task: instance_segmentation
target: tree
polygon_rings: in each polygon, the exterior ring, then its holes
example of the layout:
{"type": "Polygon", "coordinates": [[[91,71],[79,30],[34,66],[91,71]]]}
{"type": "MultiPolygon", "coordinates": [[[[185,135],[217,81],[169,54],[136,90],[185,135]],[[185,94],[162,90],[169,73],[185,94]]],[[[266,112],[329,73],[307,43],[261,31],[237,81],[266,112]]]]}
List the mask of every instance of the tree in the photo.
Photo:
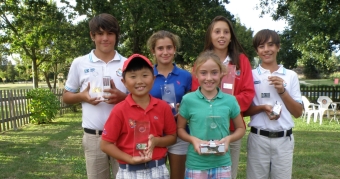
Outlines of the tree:
{"type": "Polygon", "coordinates": [[[306,66],[316,66],[312,68],[329,73],[333,71],[332,64],[330,58],[333,51],[338,49],[340,41],[340,28],[339,24],[340,16],[340,0],[298,0],[294,1],[290,0],[261,0],[260,5],[263,9],[262,13],[271,13],[274,20],[281,19],[287,20],[290,27],[291,34],[295,34],[292,40],[293,48],[301,52],[301,59],[306,66]],[[277,9],[272,7],[277,3],[277,9]]]}
{"type": "MultiPolygon", "coordinates": [[[[104,12],[114,15],[118,20],[121,27],[120,43],[118,49],[123,55],[128,56],[134,53],[141,53],[150,56],[149,51],[146,46],[147,39],[155,32],[159,30],[168,30],[180,36],[182,45],[175,60],[176,63],[183,66],[192,63],[203,49],[204,38],[206,29],[213,18],[218,15],[222,15],[228,17],[235,25],[236,21],[229,12],[225,10],[223,3],[228,3],[227,0],[222,1],[200,0],[195,1],[187,0],[176,0],[172,1],[162,0],[132,0],[128,1],[114,0],[109,1],[93,0],[77,0],[77,4],[73,8],[81,15],[87,15],[86,20],[79,24],[78,27],[88,29],[86,22],[95,15],[104,12]]],[[[84,47],[90,43],[89,33],[87,30],[83,35],[82,39],[89,39],[78,42],[86,44],[81,46],[84,47]]],[[[240,28],[240,35],[244,33],[242,31],[246,31],[248,42],[252,39],[250,32],[245,28],[240,28]]],[[[247,52],[252,52],[252,49],[245,45],[247,52]]],[[[67,0],[62,1],[71,7],[67,0]]],[[[81,49],[86,49],[88,54],[89,47],[81,49]]],[[[245,43],[247,38],[243,38],[245,43]]]]}
{"type": "Polygon", "coordinates": [[[12,82],[13,84],[15,79],[16,76],[16,72],[14,68],[14,64],[13,66],[11,61],[8,61],[6,73],[6,78],[7,80],[12,82]]]}
{"type": "Polygon", "coordinates": [[[3,44],[8,44],[9,48],[9,53],[13,54],[14,53],[19,54],[23,60],[28,60],[32,65],[32,69],[34,88],[38,88],[38,67],[44,63],[48,63],[51,59],[51,52],[55,51],[54,46],[56,39],[61,38],[66,34],[73,30],[68,30],[69,26],[66,25],[69,24],[63,12],[59,11],[54,2],[49,2],[45,0],[35,1],[8,0],[0,4],[0,18],[1,16],[0,26],[4,33],[0,33],[0,42],[3,44]]]}

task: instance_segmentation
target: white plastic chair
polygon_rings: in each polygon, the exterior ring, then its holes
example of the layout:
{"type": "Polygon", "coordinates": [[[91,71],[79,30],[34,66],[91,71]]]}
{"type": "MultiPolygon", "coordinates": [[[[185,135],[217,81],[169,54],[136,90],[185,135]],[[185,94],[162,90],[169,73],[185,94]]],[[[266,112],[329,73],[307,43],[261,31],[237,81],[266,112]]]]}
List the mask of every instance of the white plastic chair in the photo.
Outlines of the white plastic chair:
{"type": "Polygon", "coordinates": [[[310,122],[310,118],[313,113],[314,115],[314,122],[316,122],[317,117],[319,113],[319,109],[318,111],[319,105],[312,103],[310,103],[308,99],[304,96],[302,96],[303,105],[304,109],[303,116],[303,120],[304,122],[306,117],[307,117],[307,121],[308,125],[310,122]]]}
{"type": "MultiPolygon", "coordinates": [[[[317,100],[318,104],[319,102],[320,108],[319,106],[320,121],[320,125],[322,124],[323,116],[325,111],[327,111],[327,118],[331,118],[330,117],[329,111],[335,111],[336,109],[336,104],[335,106],[332,100],[327,96],[319,96],[319,98],[317,100]],[[331,105],[332,103],[333,105],[331,105]]],[[[314,122],[316,122],[315,120],[314,122]]]]}

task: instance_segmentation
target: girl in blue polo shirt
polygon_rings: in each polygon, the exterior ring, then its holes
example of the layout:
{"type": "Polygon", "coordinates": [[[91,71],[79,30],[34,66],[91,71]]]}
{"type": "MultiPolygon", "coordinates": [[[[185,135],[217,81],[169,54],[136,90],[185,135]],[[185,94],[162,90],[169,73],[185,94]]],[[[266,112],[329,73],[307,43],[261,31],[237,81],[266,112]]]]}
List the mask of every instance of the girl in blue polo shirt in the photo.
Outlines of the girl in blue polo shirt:
{"type": "Polygon", "coordinates": [[[210,51],[205,51],[196,59],[194,71],[200,85],[198,89],[194,92],[186,94],[183,98],[180,106],[177,124],[178,128],[178,136],[185,141],[190,143],[187,154],[185,178],[191,179],[204,178],[218,178],[231,179],[231,164],[230,153],[228,149],[230,143],[239,139],[245,134],[245,129],[240,112],[240,108],[235,97],[231,95],[223,93],[218,87],[223,75],[224,66],[217,55],[210,51]],[[201,144],[209,144],[209,140],[214,140],[215,144],[224,144],[226,150],[221,153],[217,154],[206,154],[202,155],[201,150],[201,144]],[[220,138],[210,138],[211,136],[210,132],[208,132],[210,128],[216,128],[220,138]],[[229,128],[230,120],[231,118],[236,129],[234,133],[230,134],[229,128]],[[190,133],[189,135],[185,129],[187,122],[189,125],[190,133]],[[212,118],[216,118],[215,122],[208,121],[212,118]]]}
{"type": "MultiPolygon", "coordinates": [[[[150,92],[151,95],[157,98],[162,99],[162,90],[166,90],[163,88],[166,86],[174,91],[173,99],[169,99],[173,102],[173,109],[176,107],[176,103],[180,103],[184,95],[191,90],[191,84],[192,78],[190,73],[185,70],[178,68],[174,62],[174,60],[176,53],[180,47],[180,38],[176,35],[172,33],[167,31],[162,30],[153,34],[148,40],[147,45],[150,51],[153,55],[157,64],[154,67],[154,75],[156,76],[153,87],[150,92]]],[[[185,168],[185,163],[187,150],[189,144],[181,139],[177,138],[177,142],[173,145],[168,147],[168,154],[170,166],[170,179],[177,179],[184,178],[185,168]]],[[[173,110],[174,115],[176,115],[177,111],[173,110]]],[[[163,96],[164,99],[164,93],[163,96]]]]}

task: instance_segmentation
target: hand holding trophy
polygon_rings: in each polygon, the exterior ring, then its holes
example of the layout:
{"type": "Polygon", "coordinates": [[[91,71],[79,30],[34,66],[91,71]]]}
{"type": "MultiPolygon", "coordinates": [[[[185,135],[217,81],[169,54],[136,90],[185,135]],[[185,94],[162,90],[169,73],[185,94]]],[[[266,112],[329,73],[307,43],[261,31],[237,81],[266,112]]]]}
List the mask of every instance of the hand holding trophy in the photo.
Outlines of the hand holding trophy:
{"type": "Polygon", "coordinates": [[[225,145],[226,144],[217,142],[223,138],[222,132],[221,132],[218,124],[220,123],[221,119],[221,117],[219,116],[208,116],[206,120],[206,138],[208,141],[208,143],[204,143],[200,144],[200,153],[205,154],[215,154],[224,153],[225,151],[225,145]]]}

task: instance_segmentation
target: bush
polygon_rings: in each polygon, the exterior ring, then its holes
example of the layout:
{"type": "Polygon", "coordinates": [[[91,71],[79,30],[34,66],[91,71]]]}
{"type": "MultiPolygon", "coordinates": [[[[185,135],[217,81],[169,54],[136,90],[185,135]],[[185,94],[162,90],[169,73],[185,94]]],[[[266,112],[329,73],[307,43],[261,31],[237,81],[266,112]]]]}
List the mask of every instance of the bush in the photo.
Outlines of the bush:
{"type": "Polygon", "coordinates": [[[340,72],[335,72],[330,75],[330,79],[333,80],[336,78],[340,79],[340,72]]]}
{"type": "Polygon", "coordinates": [[[28,109],[30,113],[30,121],[33,123],[40,124],[45,123],[49,123],[55,118],[60,107],[60,103],[56,95],[49,90],[41,88],[37,88],[32,90],[27,93],[27,98],[31,99],[29,105],[28,104],[28,109]]]}

